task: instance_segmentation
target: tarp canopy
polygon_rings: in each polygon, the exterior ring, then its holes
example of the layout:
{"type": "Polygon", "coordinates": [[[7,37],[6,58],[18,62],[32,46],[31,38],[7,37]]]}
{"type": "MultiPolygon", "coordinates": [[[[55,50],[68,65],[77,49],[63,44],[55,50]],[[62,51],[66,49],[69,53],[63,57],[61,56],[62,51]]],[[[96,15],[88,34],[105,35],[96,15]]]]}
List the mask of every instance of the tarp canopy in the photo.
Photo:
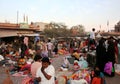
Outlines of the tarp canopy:
{"type": "Polygon", "coordinates": [[[39,34],[35,33],[21,33],[19,34],[18,32],[18,36],[39,36],[39,34]]]}
{"type": "Polygon", "coordinates": [[[6,37],[17,36],[17,31],[5,30],[0,30],[0,37],[6,37]]]}
{"type": "Polygon", "coordinates": [[[17,36],[39,36],[39,34],[37,33],[32,32],[34,31],[26,31],[14,30],[0,30],[0,38],[6,37],[17,36]]]}

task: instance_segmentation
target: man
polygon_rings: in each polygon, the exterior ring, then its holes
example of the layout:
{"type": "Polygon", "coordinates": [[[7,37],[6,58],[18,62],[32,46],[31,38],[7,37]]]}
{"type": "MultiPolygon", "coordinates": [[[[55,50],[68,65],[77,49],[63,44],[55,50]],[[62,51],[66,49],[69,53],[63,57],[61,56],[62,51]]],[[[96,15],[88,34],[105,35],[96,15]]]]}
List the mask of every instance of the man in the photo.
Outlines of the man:
{"type": "Polygon", "coordinates": [[[88,38],[89,39],[88,42],[88,52],[91,45],[96,45],[95,40],[95,28],[93,28],[91,33],[90,34],[88,38]]]}
{"type": "Polygon", "coordinates": [[[93,28],[91,33],[90,34],[90,39],[95,40],[95,28],[93,28]]]}
{"type": "Polygon", "coordinates": [[[49,38],[47,45],[48,55],[48,57],[52,57],[53,45],[53,44],[49,38]]]}
{"type": "Polygon", "coordinates": [[[42,60],[42,67],[40,67],[37,71],[36,75],[37,79],[39,82],[39,84],[55,84],[55,68],[54,68],[52,64],[51,66],[51,64],[48,57],[44,57],[42,60]]]}

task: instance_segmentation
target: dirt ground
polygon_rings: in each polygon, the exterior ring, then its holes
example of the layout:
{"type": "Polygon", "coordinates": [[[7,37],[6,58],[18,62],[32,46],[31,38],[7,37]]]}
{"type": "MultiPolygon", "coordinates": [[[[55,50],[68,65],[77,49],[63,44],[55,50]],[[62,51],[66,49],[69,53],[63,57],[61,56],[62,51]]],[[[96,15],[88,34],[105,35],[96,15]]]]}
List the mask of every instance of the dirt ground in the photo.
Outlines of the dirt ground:
{"type": "MultiPolygon", "coordinates": [[[[56,72],[56,76],[58,76],[58,72],[60,68],[61,64],[63,64],[63,57],[65,56],[57,56],[59,57],[52,58],[52,63],[55,68],[56,72]]],[[[116,77],[105,77],[107,84],[120,84],[119,82],[120,78],[120,76],[116,75],[114,76],[116,77]]],[[[0,84],[2,84],[3,79],[5,79],[7,75],[5,73],[5,68],[1,67],[0,68],[0,84]]],[[[14,84],[21,84],[22,77],[11,77],[12,81],[13,79],[14,84]]],[[[59,76],[61,74],[65,74],[62,72],[60,74],[59,72],[59,76]]]]}

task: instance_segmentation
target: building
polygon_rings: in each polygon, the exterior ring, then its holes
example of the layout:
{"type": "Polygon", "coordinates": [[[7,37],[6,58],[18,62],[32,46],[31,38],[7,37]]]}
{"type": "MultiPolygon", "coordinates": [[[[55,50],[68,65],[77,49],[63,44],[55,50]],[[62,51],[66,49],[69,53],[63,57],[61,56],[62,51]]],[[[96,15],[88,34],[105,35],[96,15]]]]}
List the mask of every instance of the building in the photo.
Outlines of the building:
{"type": "Polygon", "coordinates": [[[120,32],[120,20],[115,26],[115,32],[120,32]]]}
{"type": "Polygon", "coordinates": [[[32,25],[28,25],[27,23],[22,23],[18,24],[10,23],[0,23],[0,38],[5,37],[18,36],[32,36],[37,34],[36,31],[37,33],[38,29],[33,27],[32,25]]]}

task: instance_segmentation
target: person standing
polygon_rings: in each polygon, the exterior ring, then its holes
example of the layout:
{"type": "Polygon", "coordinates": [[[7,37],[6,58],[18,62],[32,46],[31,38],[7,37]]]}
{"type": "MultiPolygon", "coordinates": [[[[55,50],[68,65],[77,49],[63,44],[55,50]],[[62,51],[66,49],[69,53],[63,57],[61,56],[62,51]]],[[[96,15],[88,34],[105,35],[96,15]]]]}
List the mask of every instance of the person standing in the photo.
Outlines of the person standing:
{"type": "Polygon", "coordinates": [[[55,69],[51,63],[50,62],[49,58],[48,57],[44,57],[43,59],[42,57],[42,67],[41,67],[37,70],[36,77],[36,78],[39,82],[39,84],[55,84],[55,69]]]}
{"type": "Polygon", "coordinates": [[[48,55],[48,57],[52,57],[53,45],[53,44],[49,38],[47,45],[48,55]]]}
{"type": "Polygon", "coordinates": [[[93,42],[94,44],[95,36],[95,28],[93,28],[91,33],[90,34],[90,38],[93,42]]]}
{"type": "Polygon", "coordinates": [[[54,50],[53,50],[55,53],[56,55],[58,52],[58,42],[55,42],[54,45],[54,50]]]}
{"type": "Polygon", "coordinates": [[[113,77],[114,77],[115,73],[115,69],[114,71],[115,67],[114,69],[115,59],[115,49],[113,39],[113,37],[111,37],[108,39],[108,43],[107,54],[107,62],[112,62],[112,71],[111,75],[108,76],[113,77]]]}
{"type": "Polygon", "coordinates": [[[26,43],[25,45],[22,41],[21,48],[21,58],[24,58],[25,54],[25,52],[27,49],[26,43]]]}
{"type": "Polygon", "coordinates": [[[41,47],[40,40],[37,40],[35,44],[35,49],[36,53],[40,55],[41,53],[41,47]]]}
{"type": "Polygon", "coordinates": [[[74,48],[74,42],[73,38],[70,42],[70,52],[72,55],[74,48]]]}
{"type": "Polygon", "coordinates": [[[41,54],[42,57],[48,57],[48,56],[47,43],[45,41],[44,39],[42,44],[43,48],[41,54]]]}
{"type": "Polygon", "coordinates": [[[106,49],[104,43],[105,45],[105,39],[103,38],[102,37],[99,41],[99,42],[96,48],[96,64],[102,73],[103,71],[104,73],[104,67],[107,59],[106,54],[106,49]]]}
{"type": "Polygon", "coordinates": [[[88,38],[89,39],[88,42],[88,50],[89,52],[89,48],[92,46],[90,45],[96,45],[95,38],[95,28],[93,28],[91,33],[90,34],[88,38]]]}

